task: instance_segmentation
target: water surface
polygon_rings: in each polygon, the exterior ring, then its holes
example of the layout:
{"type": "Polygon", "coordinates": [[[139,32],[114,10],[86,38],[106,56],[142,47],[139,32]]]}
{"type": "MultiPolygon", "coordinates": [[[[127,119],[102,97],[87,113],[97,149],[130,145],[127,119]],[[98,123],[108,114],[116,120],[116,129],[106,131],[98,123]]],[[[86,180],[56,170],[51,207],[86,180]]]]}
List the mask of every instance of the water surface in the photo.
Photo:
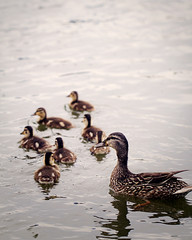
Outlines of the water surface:
{"type": "MultiPolygon", "coordinates": [[[[192,194],[178,201],[154,201],[143,209],[135,211],[133,207],[139,200],[116,196],[110,192],[108,187],[110,175],[116,163],[116,156],[113,150],[101,160],[91,155],[89,149],[93,144],[84,142],[81,137],[83,114],[73,114],[68,107],[69,100],[66,96],[73,90],[78,91],[81,99],[89,101],[96,107],[92,114],[93,124],[101,128],[108,134],[115,131],[122,131],[129,140],[129,169],[134,172],[192,169],[191,157],[192,153],[192,63],[192,2],[187,0],[155,1],[150,0],[122,1],[105,0],[92,1],[44,0],[27,1],[1,0],[0,5],[0,50],[1,54],[0,67],[1,88],[0,93],[1,102],[0,107],[0,147],[1,155],[0,168],[1,200],[0,205],[1,219],[0,230],[2,239],[104,239],[180,239],[189,240],[192,234],[192,194]],[[46,138],[52,144],[58,135],[62,136],[66,146],[77,155],[77,162],[72,166],[61,165],[61,177],[59,183],[51,189],[43,189],[33,180],[33,174],[42,164],[43,155],[19,148],[20,133],[26,125],[32,125],[37,135],[46,138]],[[49,116],[58,116],[70,120],[76,127],[68,131],[62,130],[53,130],[39,131],[36,118],[31,116],[38,107],[45,107],[49,116]]],[[[192,185],[191,172],[186,172],[179,175],[192,185]]]]}

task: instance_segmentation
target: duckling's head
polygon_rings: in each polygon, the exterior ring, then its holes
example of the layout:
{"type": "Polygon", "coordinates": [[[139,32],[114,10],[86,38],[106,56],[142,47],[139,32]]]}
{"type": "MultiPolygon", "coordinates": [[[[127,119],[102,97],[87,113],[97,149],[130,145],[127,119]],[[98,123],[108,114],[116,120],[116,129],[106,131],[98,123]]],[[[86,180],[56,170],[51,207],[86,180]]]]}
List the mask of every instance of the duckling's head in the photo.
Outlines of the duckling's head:
{"type": "Polygon", "coordinates": [[[44,108],[40,107],[40,109],[39,107],[33,115],[38,115],[40,118],[40,120],[44,120],[47,116],[46,110],[44,108]]]}
{"type": "Polygon", "coordinates": [[[46,152],[44,156],[44,165],[49,166],[54,166],[55,164],[53,156],[53,153],[51,152],[46,152]]]}
{"type": "Polygon", "coordinates": [[[78,101],[78,95],[77,91],[73,91],[66,97],[71,97],[72,98],[72,102],[74,102],[78,101]]]}
{"type": "Polygon", "coordinates": [[[24,137],[30,138],[28,137],[33,137],[33,128],[30,126],[26,126],[23,131],[24,132],[19,133],[26,136],[24,137]]]}
{"type": "Polygon", "coordinates": [[[85,127],[90,127],[91,125],[91,115],[89,114],[85,114],[83,120],[83,121],[85,125],[85,127]]]}
{"type": "Polygon", "coordinates": [[[116,150],[117,154],[119,160],[126,160],[128,155],[128,148],[129,148],[127,139],[126,138],[122,133],[118,132],[113,132],[115,133],[111,133],[103,142],[96,145],[96,147],[100,147],[107,146],[114,148],[116,150]]]}
{"type": "Polygon", "coordinates": [[[63,141],[61,137],[57,137],[55,140],[55,145],[57,149],[63,148],[64,146],[64,145],[63,141]]]}

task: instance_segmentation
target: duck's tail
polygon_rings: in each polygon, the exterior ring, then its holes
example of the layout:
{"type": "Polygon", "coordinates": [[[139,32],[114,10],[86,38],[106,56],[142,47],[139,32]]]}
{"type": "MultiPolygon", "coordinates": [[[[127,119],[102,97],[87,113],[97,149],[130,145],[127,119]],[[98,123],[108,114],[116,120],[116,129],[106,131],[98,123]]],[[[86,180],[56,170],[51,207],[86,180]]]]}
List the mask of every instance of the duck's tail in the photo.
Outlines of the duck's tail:
{"type": "Polygon", "coordinates": [[[187,186],[185,187],[184,187],[179,190],[178,190],[174,193],[172,194],[177,195],[184,195],[184,196],[188,194],[188,193],[192,191],[192,186],[187,186]]]}

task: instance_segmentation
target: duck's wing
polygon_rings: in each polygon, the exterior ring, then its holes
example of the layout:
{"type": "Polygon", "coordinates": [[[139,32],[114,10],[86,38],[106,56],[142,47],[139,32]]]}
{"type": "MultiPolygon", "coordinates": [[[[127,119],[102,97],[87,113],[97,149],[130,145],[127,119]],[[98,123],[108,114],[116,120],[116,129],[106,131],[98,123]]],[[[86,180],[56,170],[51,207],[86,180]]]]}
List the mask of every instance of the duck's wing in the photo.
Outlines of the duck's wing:
{"type": "Polygon", "coordinates": [[[67,129],[72,127],[72,123],[67,120],[66,120],[62,118],[56,117],[49,117],[48,119],[47,117],[47,121],[46,125],[49,127],[54,128],[65,128],[67,129]]]}
{"type": "Polygon", "coordinates": [[[174,175],[185,171],[189,171],[187,170],[178,170],[180,171],[163,172],[146,173],[141,173],[137,175],[141,178],[142,178],[142,180],[143,184],[154,185],[160,185],[166,182],[172,178],[175,178],[176,179],[180,177],[175,177],[174,175]]]}

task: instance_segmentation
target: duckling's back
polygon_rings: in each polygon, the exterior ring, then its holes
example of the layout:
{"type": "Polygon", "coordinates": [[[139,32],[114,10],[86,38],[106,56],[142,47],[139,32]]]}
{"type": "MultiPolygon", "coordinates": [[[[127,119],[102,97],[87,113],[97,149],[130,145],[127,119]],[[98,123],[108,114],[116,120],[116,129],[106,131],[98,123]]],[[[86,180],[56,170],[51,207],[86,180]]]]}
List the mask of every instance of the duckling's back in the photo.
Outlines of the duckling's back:
{"type": "Polygon", "coordinates": [[[43,166],[43,167],[36,171],[34,175],[34,179],[41,184],[54,184],[54,183],[58,182],[60,175],[59,171],[55,168],[51,166],[43,166]]]}

